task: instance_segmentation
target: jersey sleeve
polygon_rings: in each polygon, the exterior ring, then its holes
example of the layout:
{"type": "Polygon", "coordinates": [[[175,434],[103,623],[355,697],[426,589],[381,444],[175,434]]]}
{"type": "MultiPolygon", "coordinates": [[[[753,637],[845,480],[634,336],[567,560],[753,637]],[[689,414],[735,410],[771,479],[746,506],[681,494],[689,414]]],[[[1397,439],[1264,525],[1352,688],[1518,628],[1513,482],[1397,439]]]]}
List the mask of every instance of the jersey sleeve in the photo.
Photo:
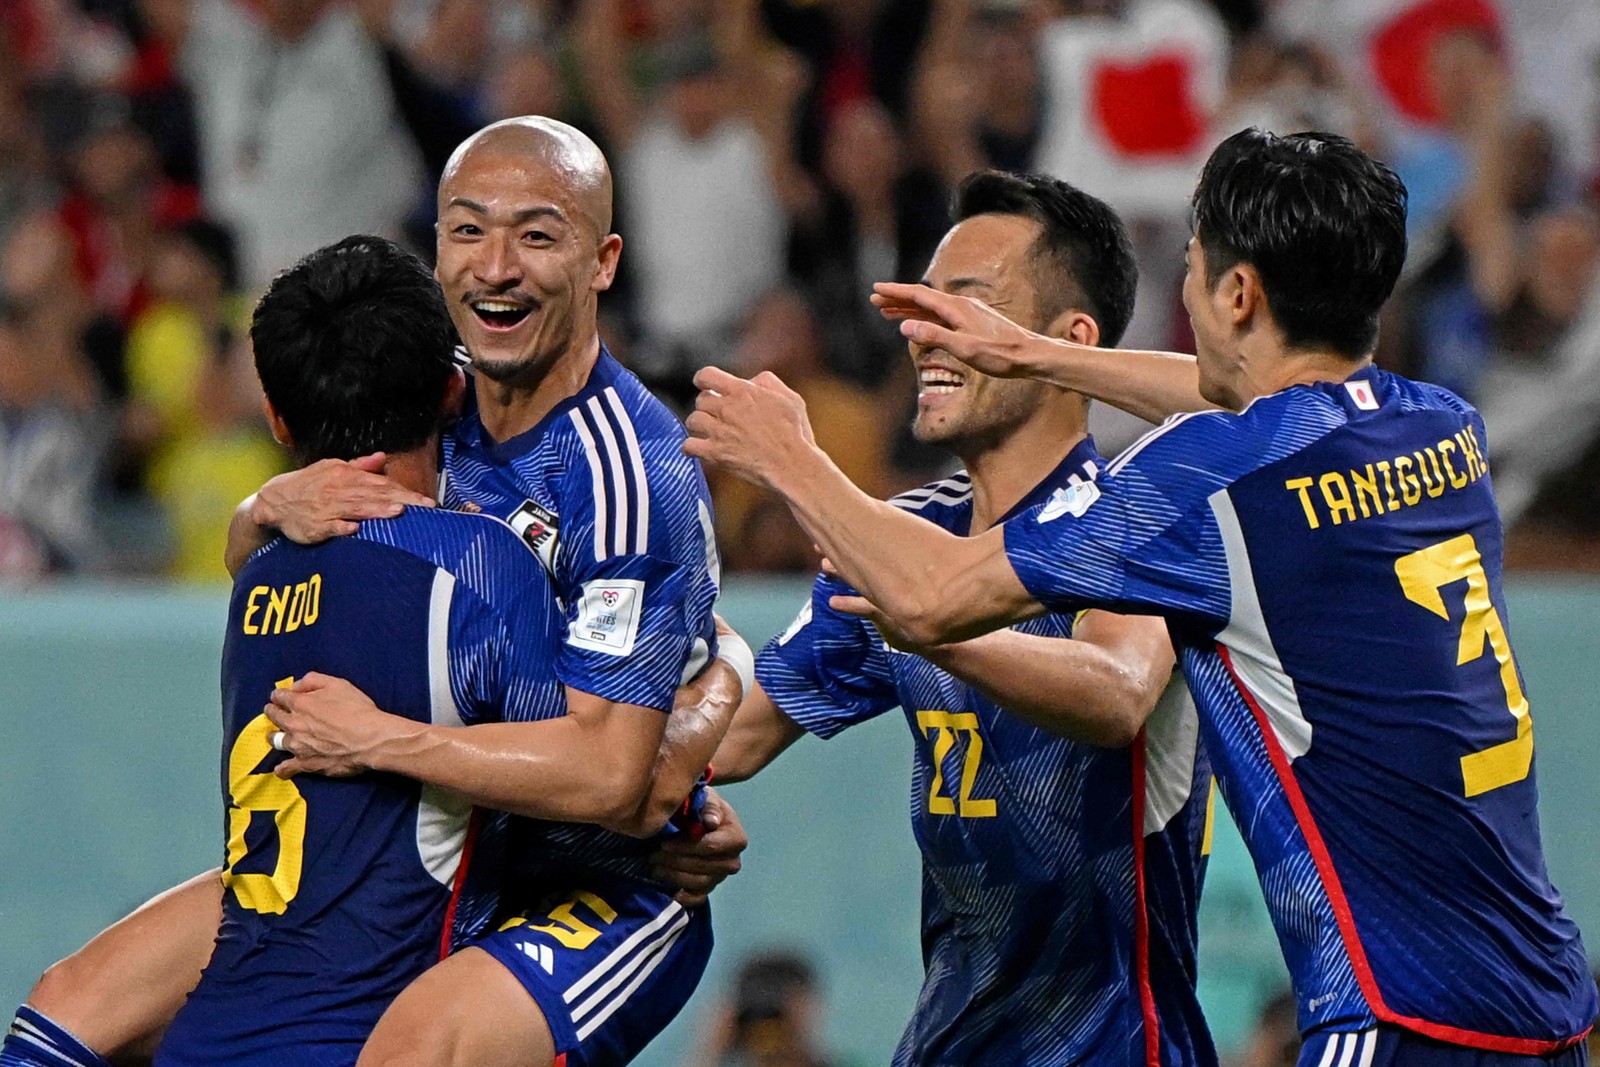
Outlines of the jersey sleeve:
{"type": "Polygon", "coordinates": [[[562,633],[562,616],[546,574],[520,539],[507,530],[504,536],[485,537],[481,546],[482,566],[473,571],[496,576],[490,583],[459,580],[451,598],[448,649],[452,695],[465,723],[533,721],[561,714],[565,708],[562,692],[553,677],[552,664],[562,633]]]}
{"type": "Polygon", "coordinates": [[[873,718],[899,705],[890,652],[869,622],[839,613],[828,605],[831,595],[853,595],[853,590],[843,583],[820,575],[814,584],[812,594],[788,629],[768,643],[756,658],[756,677],[765,692],[786,715],[814,735],[828,739],[850,726],[873,718]]]}
{"type": "Polygon", "coordinates": [[[1229,577],[1218,524],[1209,505],[1210,497],[1261,462],[1248,440],[1254,436],[1233,415],[1204,413],[1170,420],[1114,460],[1100,479],[1060,489],[1044,503],[1003,525],[1007,559],[1029,593],[1052,611],[1069,613],[1093,606],[1123,613],[1181,614],[1210,627],[1224,623],[1231,608],[1229,577]]]}
{"type": "Polygon", "coordinates": [[[565,474],[559,571],[567,631],[555,668],[563,684],[608,700],[670,711],[676,688],[708,662],[716,648],[711,612],[716,597],[715,558],[704,479],[694,461],[680,454],[677,439],[630,437],[632,423],[618,417],[602,423],[592,412],[584,424],[581,454],[574,457],[565,474]]]}

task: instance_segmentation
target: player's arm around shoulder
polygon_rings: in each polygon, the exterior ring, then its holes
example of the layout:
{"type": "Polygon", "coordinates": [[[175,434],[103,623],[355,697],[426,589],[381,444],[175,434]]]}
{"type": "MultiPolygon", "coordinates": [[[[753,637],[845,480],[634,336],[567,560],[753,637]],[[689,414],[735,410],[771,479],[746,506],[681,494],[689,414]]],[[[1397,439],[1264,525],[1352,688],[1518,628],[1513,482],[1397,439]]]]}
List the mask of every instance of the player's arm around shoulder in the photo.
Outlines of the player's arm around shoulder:
{"type": "Polygon", "coordinates": [[[275,477],[239,505],[230,523],[224,559],[228,572],[235,576],[254,552],[280,534],[300,544],[313,544],[354,533],[362,520],[398,516],[405,506],[433,507],[436,501],[399,485],[381,473],[388,458],[381,452],[349,461],[326,459],[275,477]]]}
{"type": "Polygon", "coordinates": [[[1048,732],[1073,740],[1106,747],[1121,747],[1133,742],[1171,678],[1175,657],[1164,620],[1148,616],[1124,616],[1098,610],[1083,612],[1070,639],[1003,630],[966,642],[924,650],[928,659],[971,685],[1008,712],[1048,732]]]}

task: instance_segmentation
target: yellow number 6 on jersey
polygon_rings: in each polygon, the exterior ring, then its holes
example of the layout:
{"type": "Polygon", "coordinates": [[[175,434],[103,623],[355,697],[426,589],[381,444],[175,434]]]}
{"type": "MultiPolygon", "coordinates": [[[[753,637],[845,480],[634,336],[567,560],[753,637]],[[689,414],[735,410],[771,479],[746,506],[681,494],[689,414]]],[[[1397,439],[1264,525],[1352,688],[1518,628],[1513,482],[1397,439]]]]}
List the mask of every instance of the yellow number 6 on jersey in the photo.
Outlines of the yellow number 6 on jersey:
{"type": "MultiPolygon", "coordinates": [[[[228,763],[231,805],[228,811],[229,831],[227,863],[221,876],[225,890],[230,888],[241,906],[260,913],[282,914],[298,892],[302,871],[306,817],[305,799],[292,781],[277,778],[271,771],[256,773],[256,769],[273,750],[269,739],[276,728],[264,713],[251,721],[240,733],[231,750],[228,763]],[[272,873],[235,873],[236,866],[247,854],[246,834],[254,812],[273,812],[279,857],[272,873]]],[[[277,683],[280,689],[293,684],[292,678],[277,683]]]]}
{"type": "Polygon", "coordinates": [[[1465,795],[1470,797],[1526,779],[1530,771],[1533,754],[1533,735],[1529,705],[1523,693],[1507,635],[1490,596],[1488,582],[1474,538],[1469,533],[1444,541],[1397,559],[1395,569],[1407,598],[1447,621],[1450,616],[1442,598],[1442,588],[1465,579],[1467,586],[1464,599],[1465,612],[1458,649],[1458,666],[1473,662],[1483,656],[1486,638],[1495,655],[1510,714],[1516,718],[1515,739],[1460,757],[1465,795]]]}

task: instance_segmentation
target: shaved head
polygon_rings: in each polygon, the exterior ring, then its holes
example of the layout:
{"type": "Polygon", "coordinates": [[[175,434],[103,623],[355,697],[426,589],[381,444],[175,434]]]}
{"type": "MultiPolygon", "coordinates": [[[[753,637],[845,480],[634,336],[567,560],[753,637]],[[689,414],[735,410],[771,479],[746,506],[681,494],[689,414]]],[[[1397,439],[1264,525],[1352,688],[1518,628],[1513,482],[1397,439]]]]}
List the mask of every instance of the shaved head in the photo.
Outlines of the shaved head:
{"type": "Polygon", "coordinates": [[[607,160],[594,141],[581,131],[565,123],[542,116],[524,116],[501,120],[480,130],[458,146],[446,164],[438,189],[438,206],[441,213],[450,201],[459,176],[482,160],[514,160],[550,171],[571,198],[572,207],[593,227],[597,236],[609,233],[612,220],[612,178],[607,160]]]}

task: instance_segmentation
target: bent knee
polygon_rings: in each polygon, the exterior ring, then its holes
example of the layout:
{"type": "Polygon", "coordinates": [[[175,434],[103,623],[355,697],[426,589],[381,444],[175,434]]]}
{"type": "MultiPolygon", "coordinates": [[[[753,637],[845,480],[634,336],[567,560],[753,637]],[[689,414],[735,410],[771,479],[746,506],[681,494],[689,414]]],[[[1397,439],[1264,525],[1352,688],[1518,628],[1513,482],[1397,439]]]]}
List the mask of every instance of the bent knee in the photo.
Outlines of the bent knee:
{"type": "Polygon", "coordinates": [[[47,969],[34,984],[27,997],[27,1003],[67,1030],[77,1032],[82,1023],[94,1019],[99,1013],[105,991],[97,989],[95,969],[84,964],[74,955],[57,962],[47,969]]]}

